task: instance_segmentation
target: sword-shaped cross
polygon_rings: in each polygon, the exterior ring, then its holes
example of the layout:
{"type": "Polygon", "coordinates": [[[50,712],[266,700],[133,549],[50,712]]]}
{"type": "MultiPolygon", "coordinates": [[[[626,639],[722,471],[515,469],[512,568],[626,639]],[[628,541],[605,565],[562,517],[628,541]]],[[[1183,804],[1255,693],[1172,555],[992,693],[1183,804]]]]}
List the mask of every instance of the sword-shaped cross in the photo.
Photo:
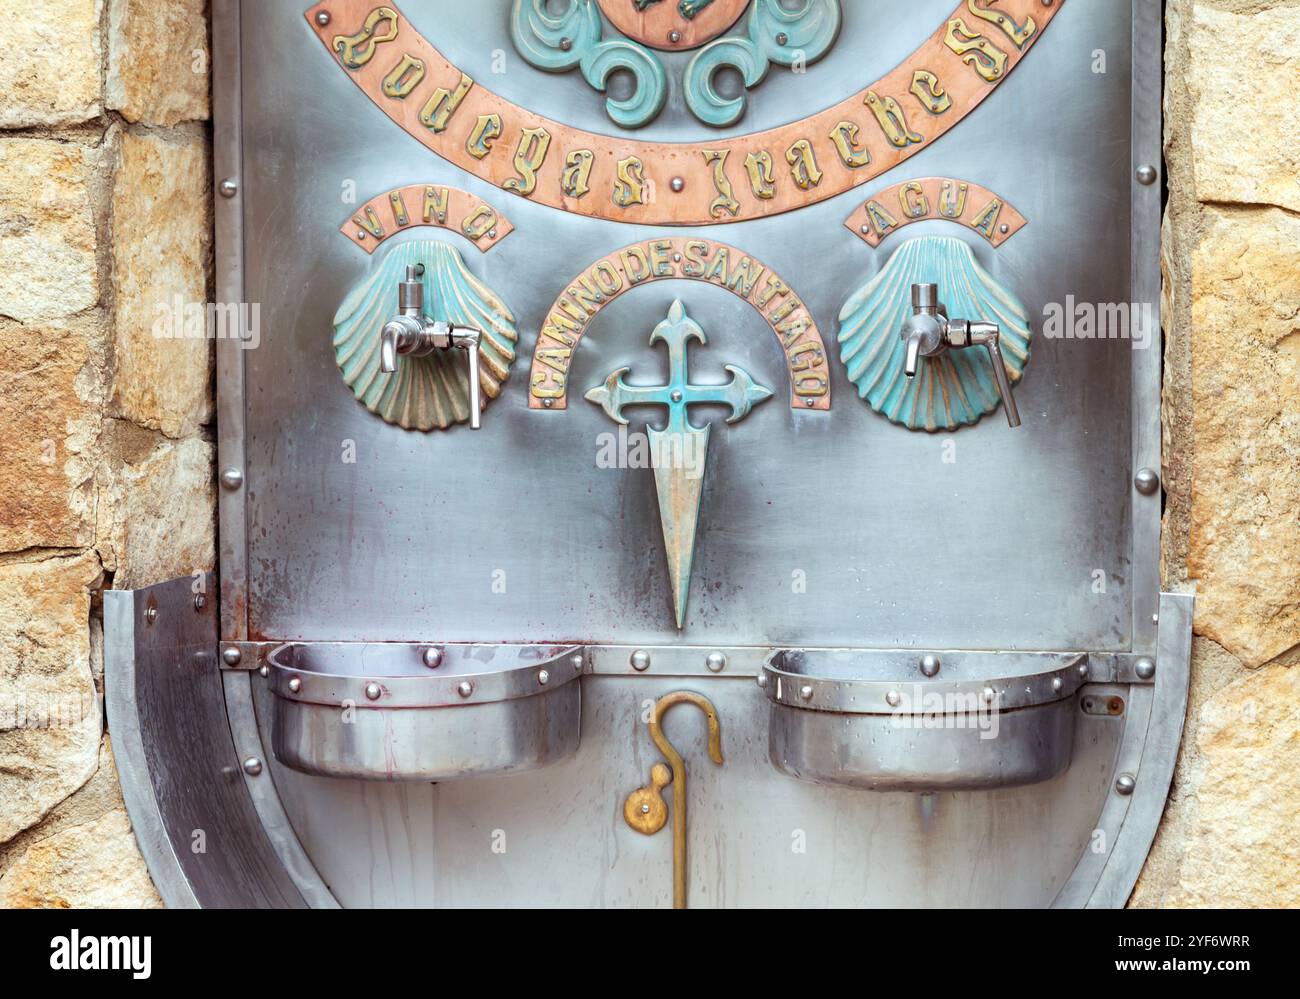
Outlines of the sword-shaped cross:
{"type": "Polygon", "coordinates": [[[622,412],[627,406],[652,405],[667,407],[669,419],[663,428],[648,427],[660,515],[678,629],[683,628],[690,583],[710,426],[696,427],[689,420],[688,407],[714,403],[730,407],[729,425],[744,419],[756,405],[771,397],[772,392],[758,383],[743,369],[729,364],[724,367],[734,376],[728,384],[712,386],[691,385],[688,373],[688,347],[691,340],[708,343],[703,329],[687,315],[681,301],[674,301],[667,318],[651,333],[650,344],[665,343],[669,353],[669,381],[663,386],[631,386],[622,377],[631,370],[625,366],[611,373],[603,385],[586,392],[586,399],[601,406],[610,417],[624,426],[629,422],[622,412]]]}

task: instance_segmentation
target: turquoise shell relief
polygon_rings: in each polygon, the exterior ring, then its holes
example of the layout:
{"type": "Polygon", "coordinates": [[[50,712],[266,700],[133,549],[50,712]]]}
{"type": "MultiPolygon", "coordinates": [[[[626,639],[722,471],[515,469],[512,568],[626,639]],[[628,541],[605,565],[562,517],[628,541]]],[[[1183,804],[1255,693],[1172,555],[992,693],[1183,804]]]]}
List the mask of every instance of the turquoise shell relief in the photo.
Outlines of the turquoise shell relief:
{"type": "Polygon", "coordinates": [[[1002,405],[989,361],[983,350],[950,350],[936,358],[924,358],[916,378],[908,379],[904,373],[905,346],[899,334],[911,306],[911,286],[915,283],[936,283],[950,318],[995,322],[1001,326],[1001,344],[1011,384],[1019,384],[1029,360],[1032,334],[1028,310],[979,264],[970,248],[957,238],[932,236],[914,239],[902,244],[880,271],[850,297],[839,313],[841,356],[849,378],[872,409],[892,421],[913,430],[950,431],[976,423],[1002,405]]]}
{"type": "Polygon", "coordinates": [[[334,351],[345,382],[365,408],[390,423],[414,431],[442,430],[470,420],[468,366],[461,350],[440,351],[423,358],[402,357],[394,374],[380,371],[380,334],[385,323],[396,313],[398,283],[404,279],[407,267],[423,263],[426,312],[433,319],[481,329],[484,333],[480,347],[480,383],[485,404],[499,395],[515,358],[518,337],[514,315],[500,297],[470,272],[457,250],[444,242],[418,239],[393,246],[374,273],[348,295],[334,316],[334,351]]]}

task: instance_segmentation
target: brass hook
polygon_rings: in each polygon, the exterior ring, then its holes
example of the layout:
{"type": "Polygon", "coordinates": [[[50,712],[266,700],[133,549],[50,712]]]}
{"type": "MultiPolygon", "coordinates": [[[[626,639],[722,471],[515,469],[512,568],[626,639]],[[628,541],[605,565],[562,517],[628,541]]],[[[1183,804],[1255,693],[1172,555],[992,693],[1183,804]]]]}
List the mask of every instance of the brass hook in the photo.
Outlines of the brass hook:
{"type": "Polygon", "coordinates": [[[662,829],[667,820],[667,807],[662,798],[662,789],[670,782],[673,786],[673,905],[675,909],[687,908],[686,828],[687,794],[685,762],[664,734],[661,725],[665,713],[677,704],[693,704],[705,714],[708,726],[708,755],[715,764],[723,764],[719,718],[713,704],[702,695],[689,691],[678,691],[664,696],[656,702],[648,725],[652,739],[672,768],[658,762],[652,767],[650,784],[633,792],[625,799],[624,819],[633,829],[646,835],[652,835],[662,829]]]}

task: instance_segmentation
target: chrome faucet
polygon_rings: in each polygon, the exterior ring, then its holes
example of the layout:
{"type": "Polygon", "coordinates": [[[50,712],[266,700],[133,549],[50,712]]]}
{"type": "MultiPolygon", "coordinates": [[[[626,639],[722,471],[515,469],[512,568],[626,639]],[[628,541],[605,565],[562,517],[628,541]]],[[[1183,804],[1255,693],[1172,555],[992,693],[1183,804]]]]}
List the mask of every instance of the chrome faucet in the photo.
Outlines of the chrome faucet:
{"type": "Polygon", "coordinates": [[[900,335],[906,344],[905,372],[908,378],[916,376],[921,357],[937,357],[947,350],[983,346],[988,352],[998,389],[1004,404],[1009,425],[1013,428],[1020,426],[1021,421],[1000,347],[1000,327],[993,323],[964,320],[949,320],[946,309],[938,299],[938,286],[934,284],[912,284],[912,315],[906,319],[900,335]]]}
{"type": "Polygon", "coordinates": [[[406,280],[399,283],[399,312],[382,328],[380,364],[381,372],[390,373],[397,371],[399,356],[425,357],[437,350],[460,349],[466,351],[468,360],[471,428],[478,431],[481,427],[481,391],[479,379],[479,348],[483,335],[480,329],[431,320],[423,312],[423,281],[424,265],[407,266],[406,280]]]}

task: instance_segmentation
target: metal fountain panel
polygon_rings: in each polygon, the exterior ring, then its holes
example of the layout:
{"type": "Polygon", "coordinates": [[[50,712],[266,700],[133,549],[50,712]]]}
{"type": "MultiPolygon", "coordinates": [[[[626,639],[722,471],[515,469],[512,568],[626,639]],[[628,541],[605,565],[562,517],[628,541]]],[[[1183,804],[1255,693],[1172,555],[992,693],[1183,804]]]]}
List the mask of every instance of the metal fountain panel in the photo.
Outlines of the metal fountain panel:
{"type": "MultiPolygon", "coordinates": [[[[1186,694],[1190,598],[1159,594],[1159,324],[1132,325],[1120,339],[1049,320],[1082,301],[1111,314],[1158,300],[1160,8],[1153,0],[1101,5],[1063,0],[916,0],[905,8],[824,0],[321,1],[267,5],[214,0],[218,297],[260,305],[260,337],[218,344],[221,485],[220,660],[227,721],[247,792],[241,810],[307,904],[570,905],[1121,904],[1141,868],[1168,787],[1186,694]]],[[[139,803],[172,775],[155,761],[132,771],[139,803]]],[[[117,641],[118,661],[152,654],[136,632],[117,641]]],[[[134,683],[120,664],[108,683],[134,683]]]]}

